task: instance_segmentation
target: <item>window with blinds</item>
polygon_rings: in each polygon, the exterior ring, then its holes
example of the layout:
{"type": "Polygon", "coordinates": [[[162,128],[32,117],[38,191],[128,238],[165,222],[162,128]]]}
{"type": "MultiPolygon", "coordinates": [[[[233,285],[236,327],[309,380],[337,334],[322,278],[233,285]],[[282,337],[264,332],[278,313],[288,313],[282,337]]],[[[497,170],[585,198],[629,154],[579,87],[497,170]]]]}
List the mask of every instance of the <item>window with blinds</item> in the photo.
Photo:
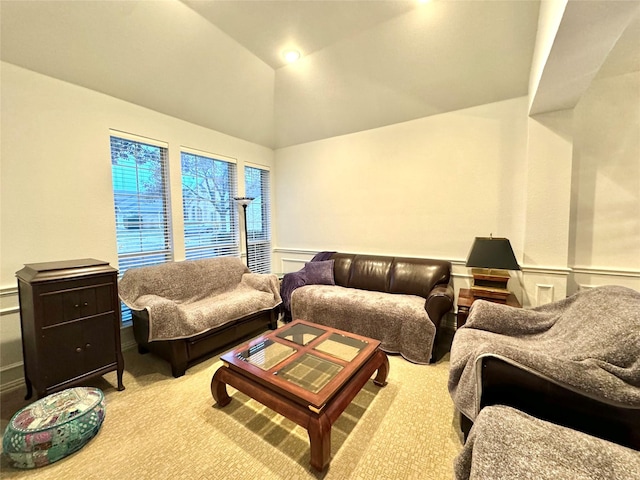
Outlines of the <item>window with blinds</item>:
{"type": "MultiPolygon", "coordinates": [[[[114,193],[119,272],[120,276],[129,268],[163,263],[172,260],[172,246],[170,230],[170,221],[167,168],[168,151],[166,144],[132,136],[118,132],[111,132],[110,142],[111,146],[112,180],[114,193]]],[[[123,305],[122,316],[123,323],[131,321],[131,311],[123,305]]]]}
{"type": "Polygon", "coordinates": [[[187,259],[193,259],[223,256],[239,256],[239,246],[238,213],[233,199],[236,194],[237,177],[235,161],[219,159],[202,152],[182,150],[181,157],[184,226],[185,254],[187,259]]]}
{"type": "Polygon", "coordinates": [[[263,167],[245,166],[245,186],[246,196],[255,198],[247,207],[247,225],[249,249],[248,256],[248,264],[253,273],[271,273],[271,239],[270,216],[270,188],[269,171],[263,167]]]}

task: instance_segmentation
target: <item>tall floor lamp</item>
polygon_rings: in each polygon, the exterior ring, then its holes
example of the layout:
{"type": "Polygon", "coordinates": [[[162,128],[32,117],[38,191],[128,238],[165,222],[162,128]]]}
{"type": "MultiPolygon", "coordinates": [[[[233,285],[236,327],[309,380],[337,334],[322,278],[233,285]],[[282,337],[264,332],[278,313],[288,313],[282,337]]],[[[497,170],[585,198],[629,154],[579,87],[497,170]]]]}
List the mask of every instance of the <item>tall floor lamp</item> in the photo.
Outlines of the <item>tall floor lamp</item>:
{"type": "Polygon", "coordinates": [[[246,260],[247,266],[250,270],[249,257],[249,242],[248,238],[247,215],[247,206],[255,199],[252,197],[234,197],[234,199],[239,206],[240,204],[243,208],[244,218],[245,239],[246,255],[246,260]]]}

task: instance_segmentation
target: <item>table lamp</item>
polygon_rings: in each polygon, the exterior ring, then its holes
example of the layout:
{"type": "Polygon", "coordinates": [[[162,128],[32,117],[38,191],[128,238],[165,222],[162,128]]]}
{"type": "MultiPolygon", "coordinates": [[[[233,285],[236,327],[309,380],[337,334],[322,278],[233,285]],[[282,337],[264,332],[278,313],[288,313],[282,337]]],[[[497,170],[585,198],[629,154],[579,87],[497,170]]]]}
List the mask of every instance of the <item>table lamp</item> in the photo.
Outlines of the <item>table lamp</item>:
{"type": "Polygon", "coordinates": [[[508,270],[520,270],[512,248],[507,238],[495,238],[491,237],[476,237],[473,244],[466,263],[466,267],[472,267],[473,283],[471,290],[475,297],[485,298],[504,302],[510,293],[506,286],[510,277],[508,270]]]}

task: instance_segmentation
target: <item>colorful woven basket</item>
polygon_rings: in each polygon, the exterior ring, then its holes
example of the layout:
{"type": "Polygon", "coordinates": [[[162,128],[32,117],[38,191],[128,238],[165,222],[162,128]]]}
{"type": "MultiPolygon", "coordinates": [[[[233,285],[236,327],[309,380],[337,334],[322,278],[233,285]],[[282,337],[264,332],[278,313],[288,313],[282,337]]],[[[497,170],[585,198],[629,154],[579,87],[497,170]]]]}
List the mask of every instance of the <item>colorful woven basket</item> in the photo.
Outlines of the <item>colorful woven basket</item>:
{"type": "Polygon", "coordinates": [[[14,415],[6,429],[2,442],[4,454],[10,458],[14,467],[21,468],[35,468],[55,462],[82,448],[98,433],[105,416],[105,404],[103,392],[99,388],[89,387],[76,387],[49,395],[23,408],[14,415]]]}

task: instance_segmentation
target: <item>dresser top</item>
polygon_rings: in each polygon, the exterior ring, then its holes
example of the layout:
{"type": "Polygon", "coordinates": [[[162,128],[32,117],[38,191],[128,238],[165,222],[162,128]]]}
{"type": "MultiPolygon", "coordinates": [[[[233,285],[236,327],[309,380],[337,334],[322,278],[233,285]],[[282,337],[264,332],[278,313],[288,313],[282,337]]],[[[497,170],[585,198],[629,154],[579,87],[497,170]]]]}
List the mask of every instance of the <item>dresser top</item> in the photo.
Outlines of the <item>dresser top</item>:
{"type": "Polygon", "coordinates": [[[31,283],[45,281],[57,280],[63,278],[78,277],[102,273],[109,273],[117,271],[110,266],[108,262],[90,258],[72,260],[25,264],[24,268],[16,272],[16,276],[22,280],[31,283]]]}

